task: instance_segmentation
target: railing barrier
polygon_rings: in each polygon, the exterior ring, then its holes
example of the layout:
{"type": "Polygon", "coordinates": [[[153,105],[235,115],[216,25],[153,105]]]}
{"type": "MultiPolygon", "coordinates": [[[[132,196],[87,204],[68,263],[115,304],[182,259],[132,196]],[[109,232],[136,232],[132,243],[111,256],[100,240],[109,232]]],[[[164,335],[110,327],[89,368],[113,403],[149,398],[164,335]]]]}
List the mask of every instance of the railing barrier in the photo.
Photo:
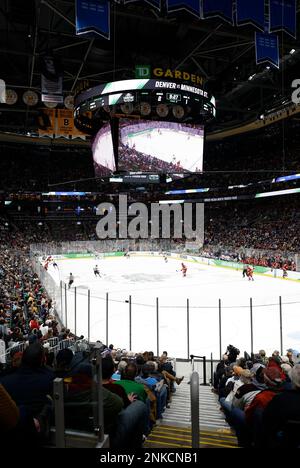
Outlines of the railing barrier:
{"type": "Polygon", "coordinates": [[[192,442],[192,448],[199,448],[199,439],[200,435],[199,420],[199,375],[197,372],[193,372],[191,376],[190,383],[190,387],[191,409],[191,420],[192,442]]]}

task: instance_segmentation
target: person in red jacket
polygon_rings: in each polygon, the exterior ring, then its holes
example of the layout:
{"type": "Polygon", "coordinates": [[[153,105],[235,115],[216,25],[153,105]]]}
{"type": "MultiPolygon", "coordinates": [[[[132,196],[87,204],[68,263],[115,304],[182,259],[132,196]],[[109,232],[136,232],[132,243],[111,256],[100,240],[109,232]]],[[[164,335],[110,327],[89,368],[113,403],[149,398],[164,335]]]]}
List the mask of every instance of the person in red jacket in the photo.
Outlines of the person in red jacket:
{"type": "Polygon", "coordinates": [[[268,368],[273,368],[277,369],[280,374],[280,378],[284,381],[286,380],[286,376],[284,372],[281,367],[282,362],[280,357],[278,356],[273,355],[273,356],[269,358],[268,363],[268,368]]]}
{"type": "Polygon", "coordinates": [[[29,326],[31,330],[37,329],[38,331],[39,327],[39,324],[37,319],[35,318],[34,318],[30,320],[29,325],[29,326]]]}
{"type": "MultiPolygon", "coordinates": [[[[280,371],[274,367],[268,367],[264,369],[263,374],[264,382],[266,386],[266,389],[257,394],[249,406],[245,408],[246,424],[254,429],[250,432],[257,433],[261,421],[262,415],[264,410],[276,394],[283,391],[284,379],[282,379],[280,371]]],[[[255,434],[256,438],[259,434],[255,434]]]]}

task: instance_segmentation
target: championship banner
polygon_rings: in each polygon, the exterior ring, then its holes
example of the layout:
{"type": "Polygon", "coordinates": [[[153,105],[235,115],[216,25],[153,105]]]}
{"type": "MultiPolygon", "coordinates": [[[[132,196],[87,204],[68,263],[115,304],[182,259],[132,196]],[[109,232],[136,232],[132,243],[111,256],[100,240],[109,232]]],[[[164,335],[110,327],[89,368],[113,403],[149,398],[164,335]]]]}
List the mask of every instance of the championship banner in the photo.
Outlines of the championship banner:
{"type": "Polygon", "coordinates": [[[233,0],[203,0],[202,15],[203,18],[208,18],[216,16],[220,17],[231,24],[234,24],[233,15],[233,0]]]}
{"type": "Polygon", "coordinates": [[[43,109],[39,118],[39,122],[38,123],[39,127],[38,134],[39,132],[39,137],[42,137],[47,136],[53,138],[55,130],[56,124],[56,110],[54,109],[43,109]]]}
{"type": "Polygon", "coordinates": [[[62,67],[60,61],[56,58],[51,55],[45,55],[40,58],[41,68],[41,82],[42,102],[59,103],[63,103],[63,88],[62,67]]]}
{"type": "Polygon", "coordinates": [[[193,14],[199,18],[200,18],[201,14],[201,11],[200,0],[166,0],[166,7],[168,12],[171,12],[179,10],[186,10],[190,13],[193,14]]]}
{"type": "Polygon", "coordinates": [[[251,24],[264,32],[265,18],[265,0],[236,0],[237,25],[251,24]]]}
{"type": "Polygon", "coordinates": [[[256,33],[255,39],[256,45],[256,63],[259,64],[266,62],[268,62],[279,68],[279,43],[278,36],[273,34],[265,33],[256,33]]]}
{"type": "Polygon", "coordinates": [[[76,35],[90,35],[97,34],[109,40],[110,38],[110,0],[76,0],[76,35]]]}
{"type": "Polygon", "coordinates": [[[296,8],[296,0],[270,0],[270,32],[278,31],[282,30],[289,34],[295,38],[296,36],[296,15],[297,17],[296,8]]]}
{"type": "Polygon", "coordinates": [[[73,134],[74,130],[74,125],[73,110],[59,109],[58,108],[57,113],[56,131],[55,133],[56,137],[68,137],[73,134]]]}
{"type": "MultiPolygon", "coordinates": [[[[161,0],[144,0],[145,2],[149,4],[155,8],[159,10],[161,10],[161,0]]],[[[124,0],[124,4],[125,4],[136,2],[141,0],[124,0]]]]}

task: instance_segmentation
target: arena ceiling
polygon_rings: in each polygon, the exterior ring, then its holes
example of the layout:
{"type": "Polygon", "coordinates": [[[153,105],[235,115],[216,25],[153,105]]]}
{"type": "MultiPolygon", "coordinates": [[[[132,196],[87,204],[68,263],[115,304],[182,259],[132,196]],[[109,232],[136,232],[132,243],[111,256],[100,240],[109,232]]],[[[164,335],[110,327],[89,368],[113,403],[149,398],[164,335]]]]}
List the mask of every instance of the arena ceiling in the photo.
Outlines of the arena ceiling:
{"type": "MultiPolygon", "coordinates": [[[[40,91],[41,78],[40,57],[47,52],[52,52],[60,59],[63,70],[63,85],[65,94],[73,93],[79,81],[87,78],[92,85],[119,79],[128,79],[134,77],[135,65],[146,63],[153,66],[183,70],[203,76],[206,81],[206,87],[217,96],[218,117],[211,130],[253,119],[277,103],[291,96],[291,83],[294,78],[299,78],[300,40],[300,29],[298,21],[298,35],[296,40],[284,33],[280,37],[282,62],[280,70],[266,68],[266,64],[257,66],[255,60],[254,27],[233,27],[220,19],[200,20],[185,12],[178,12],[173,14],[159,13],[148,4],[142,1],[129,4],[113,3],[111,19],[111,41],[100,38],[89,39],[75,35],[75,0],[2,0],[0,4],[0,34],[1,78],[6,81],[7,87],[22,90],[31,89],[40,91]]],[[[32,124],[30,112],[21,106],[12,108],[1,106],[0,130],[15,126],[17,131],[32,124]]]]}

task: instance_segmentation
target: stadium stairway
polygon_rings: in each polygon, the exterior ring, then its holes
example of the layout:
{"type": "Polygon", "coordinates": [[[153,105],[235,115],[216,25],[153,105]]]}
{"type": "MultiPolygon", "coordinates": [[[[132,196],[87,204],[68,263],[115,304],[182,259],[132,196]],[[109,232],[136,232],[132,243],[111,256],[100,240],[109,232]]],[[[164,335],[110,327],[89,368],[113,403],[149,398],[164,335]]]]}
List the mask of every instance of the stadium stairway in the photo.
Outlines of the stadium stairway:
{"type": "MultiPolygon", "coordinates": [[[[173,396],[170,408],[167,408],[163,414],[163,419],[159,421],[153,429],[144,444],[144,448],[191,448],[191,426],[190,403],[190,386],[187,379],[177,386],[176,392],[173,396]]],[[[219,409],[216,395],[212,393],[210,386],[200,386],[200,448],[237,448],[237,439],[226,422],[223,414],[219,409]]]]}

